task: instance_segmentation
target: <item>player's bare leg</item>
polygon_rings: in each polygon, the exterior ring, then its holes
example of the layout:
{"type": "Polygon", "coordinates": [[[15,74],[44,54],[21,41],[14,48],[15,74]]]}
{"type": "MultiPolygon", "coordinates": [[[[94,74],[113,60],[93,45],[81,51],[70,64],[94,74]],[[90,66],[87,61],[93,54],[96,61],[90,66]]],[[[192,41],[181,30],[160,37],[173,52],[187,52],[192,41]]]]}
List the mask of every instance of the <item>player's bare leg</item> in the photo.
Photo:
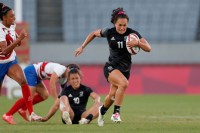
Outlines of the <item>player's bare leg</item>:
{"type": "Polygon", "coordinates": [[[88,124],[94,119],[98,117],[99,113],[98,112],[98,108],[103,104],[99,103],[96,103],[91,106],[93,107],[91,107],[82,114],[81,119],[79,122],[79,124],[88,124]]]}
{"type": "Polygon", "coordinates": [[[74,112],[72,110],[70,106],[69,101],[67,97],[68,96],[61,96],[60,99],[60,109],[62,113],[62,118],[67,125],[72,124],[72,121],[70,120],[72,120],[74,116],[74,112]]]}
{"type": "Polygon", "coordinates": [[[117,89],[115,94],[114,109],[113,115],[111,116],[111,120],[118,123],[119,122],[121,122],[120,113],[120,108],[124,98],[124,94],[126,89],[128,86],[128,81],[124,75],[118,70],[113,70],[109,76],[108,81],[109,79],[109,82],[115,86],[117,86],[117,89]]]}
{"type": "MultiPolygon", "coordinates": [[[[23,105],[25,101],[28,111],[30,115],[30,120],[34,121],[40,119],[38,118],[42,118],[38,116],[33,112],[32,99],[30,89],[28,85],[22,69],[21,68],[18,64],[15,64],[11,66],[8,71],[7,75],[18,83],[21,87],[22,89],[23,99],[22,103],[23,101],[23,105]]],[[[17,111],[15,111],[16,108],[12,108],[14,110],[11,112],[16,112],[19,110],[17,109],[17,111]]],[[[9,116],[8,114],[3,115],[6,116],[4,115],[9,116]]],[[[4,118],[6,118],[5,116],[4,118]]]]}

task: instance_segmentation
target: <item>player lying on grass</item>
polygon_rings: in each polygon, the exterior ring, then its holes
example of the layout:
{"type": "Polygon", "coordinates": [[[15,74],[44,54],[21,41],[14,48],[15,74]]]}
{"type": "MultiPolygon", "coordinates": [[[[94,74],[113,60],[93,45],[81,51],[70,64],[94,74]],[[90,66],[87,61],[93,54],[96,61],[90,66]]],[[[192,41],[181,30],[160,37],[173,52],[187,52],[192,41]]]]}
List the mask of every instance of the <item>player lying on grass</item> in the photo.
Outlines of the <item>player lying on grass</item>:
{"type": "Polygon", "coordinates": [[[42,118],[41,121],[44,122],[50,119],[56,112],[59,108],[60,108],[62,116],[62,122],[65,124],[88,124],[94,119],[98,117],[98,109],[100,106],[101,105],[100,100],[100,96],[94,92],[93,91],[90,87],[84,86],[86,85],[81,84],[81,73],[79,68],[77,67],[72,67],[69,72],[68,75],[68,83],[71,85],[67,86],[67,84],[62,90],[60,94],[58,99],[56,100],[54,104],[49,111],[46,117],[42,118]],[[94,104],[90,108],[86,110],[88,99],[90,97],[94,100],[94,104]]]}

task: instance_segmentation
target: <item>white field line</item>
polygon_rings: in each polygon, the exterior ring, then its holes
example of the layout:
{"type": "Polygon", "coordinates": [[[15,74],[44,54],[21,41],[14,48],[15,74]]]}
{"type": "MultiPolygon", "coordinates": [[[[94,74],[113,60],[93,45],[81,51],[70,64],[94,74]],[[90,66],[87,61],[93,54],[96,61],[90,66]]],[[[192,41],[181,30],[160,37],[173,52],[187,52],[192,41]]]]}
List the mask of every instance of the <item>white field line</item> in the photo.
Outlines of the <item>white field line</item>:
{"type": "Polygon", "coordinates": [[[200,116],[195,115],[197,116],[193,115],[195,116],[185,116],[171,115],[163,115],[159,116],[136,116],[140,118],[154,119],[200,119],[200,116]]]}

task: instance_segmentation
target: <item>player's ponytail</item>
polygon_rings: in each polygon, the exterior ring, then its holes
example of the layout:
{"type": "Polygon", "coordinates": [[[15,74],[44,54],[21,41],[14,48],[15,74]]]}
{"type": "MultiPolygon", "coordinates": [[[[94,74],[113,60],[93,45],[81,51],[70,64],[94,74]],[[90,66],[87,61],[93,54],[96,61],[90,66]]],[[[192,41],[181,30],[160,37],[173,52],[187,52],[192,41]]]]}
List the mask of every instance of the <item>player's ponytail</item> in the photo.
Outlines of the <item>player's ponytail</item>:
{"type": "Polygon", "coordinates": [[[13,10],[11,8],[7,6],[2,3],[0,3],[0,19],[3,20],[3,16],[7,14],[8,11],[13,10]]]}
{"type": "Polygon", "coordinates": [[[129,17],[128,16],[123,9],[124,8],[119,8],[121,7],[118,8],[113,10],[113,11],[111,15],[111,23],[115,24],[118,19],[121,18],[126,18],[129,22],[129,17]]]}

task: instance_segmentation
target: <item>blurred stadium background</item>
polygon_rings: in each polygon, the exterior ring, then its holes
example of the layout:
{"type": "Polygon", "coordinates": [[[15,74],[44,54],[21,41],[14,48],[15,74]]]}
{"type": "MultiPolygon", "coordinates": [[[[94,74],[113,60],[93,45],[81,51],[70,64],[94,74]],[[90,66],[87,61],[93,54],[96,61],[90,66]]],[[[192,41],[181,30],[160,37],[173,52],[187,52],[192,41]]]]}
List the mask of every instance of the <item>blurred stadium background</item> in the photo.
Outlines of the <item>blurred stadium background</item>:
{"type": "MultiPolygon", "coordinates": [[[[89,33],[97,28],[103,28],[112,26],[110,22],[110,17],[112,10],[118,7],[123,7],[130,18],[129,27],[137,30],[148,40],[152,47],[152,53],[146,53],[141,51],[138,55],[134,56],[129,88],[127,90],[127,94],[200,94],[200,20],[200,0],[117,0],[1,0],[2,2],[16,10],[18,31],[23,28],[27,29],[30,34],[29,39],[25,41],[25,44],[17,49],[19,59],[21,63],[27,64],[42,61],[51,61],[64,64],[75,63],[80,65],[85,77],[83,82],[95,89],[98,93],[103,94],[108,93],[108,84],[103,75],[103,66],[108,57],[108,47],[105,39],[97,39],[88,46],[80,57],[74,57],[74,51],[84,40],[89,33]]],[[[6,86],[3,91],[4,95],[7,91],[6,86]]]]}

